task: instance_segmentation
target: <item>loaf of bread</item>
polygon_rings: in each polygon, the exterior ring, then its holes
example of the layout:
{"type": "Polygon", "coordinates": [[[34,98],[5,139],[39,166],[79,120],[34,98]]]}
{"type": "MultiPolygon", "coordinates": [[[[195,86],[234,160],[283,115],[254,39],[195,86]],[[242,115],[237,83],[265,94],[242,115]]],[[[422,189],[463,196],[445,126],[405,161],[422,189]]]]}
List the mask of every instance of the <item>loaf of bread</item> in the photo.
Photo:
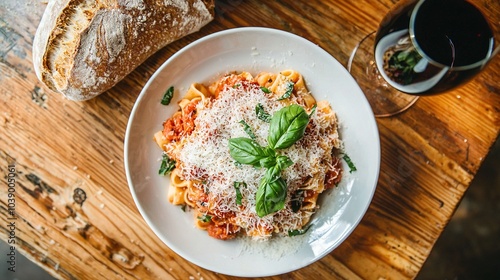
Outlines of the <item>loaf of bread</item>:
{"type": "Polygon", "coordinates": [[[186,35],[197,31],[214,18],[214,0],[50,0],[41,20],[34,39],[33,50],[34,68],[39,79],[51,89],[61,93],[69,99],[80,101],[90,99],[111,88],[154,53],[168,44],[186,35]]]}

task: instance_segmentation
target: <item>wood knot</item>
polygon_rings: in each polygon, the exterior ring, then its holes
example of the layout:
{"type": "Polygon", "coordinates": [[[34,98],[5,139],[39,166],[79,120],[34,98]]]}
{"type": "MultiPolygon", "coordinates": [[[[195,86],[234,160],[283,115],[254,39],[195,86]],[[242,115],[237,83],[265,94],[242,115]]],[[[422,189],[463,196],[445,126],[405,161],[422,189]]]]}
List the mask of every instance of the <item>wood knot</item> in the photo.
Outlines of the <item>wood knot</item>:
{"type": "Polygon", "coordinates": [[[74,198],[75,203],[80,204],[81,207],[83,204],[87,197],[87,196],[84,190],[80,188],[76,188],[74,191],[73,196],[73,200],[74,198]]]}
{"type": "Polygon", "coordinates": [[[79,234],[91,244],[91,246],[98,250],[101,254],[105,256],[116,264],[122,267],[122,268],[131,270],[136,268],[144,259],[144,257],[137,255],[132,252],[121,243],[111,238],[104,234],[101,230],[94,226],[90,224],[86,224],[83,228],[78,229],[79,234]]]}

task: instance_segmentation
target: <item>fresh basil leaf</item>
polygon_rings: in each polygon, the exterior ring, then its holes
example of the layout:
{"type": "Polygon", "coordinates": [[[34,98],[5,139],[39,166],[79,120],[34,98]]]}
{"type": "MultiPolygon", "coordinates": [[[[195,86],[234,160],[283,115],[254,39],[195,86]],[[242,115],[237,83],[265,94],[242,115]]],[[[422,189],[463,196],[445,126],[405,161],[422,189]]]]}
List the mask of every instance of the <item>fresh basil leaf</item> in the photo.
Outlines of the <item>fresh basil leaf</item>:
{"type": "Polygon", "coordinates": [[[272,148],[268,146],[266,146],[263,150],[264,154],[269,157],[276,157],[276,151],[272,148]]]}
{"type": "Polygon", "coordinates": [[[344,154],[342,158],[345,160],[348,165],[348,166],[350,169],[350,171],[348,172],[352,173],[352,172],[357,170],[357,169],[354,164],[350,158],[347,154],[344,154]]]}
{"type": "Polygon", "coordinates": [[[281,109],[274,114],[271,120],[268,138],[269,146],[274,149],[284,149],[291,146],[302,137],[309,121],[309,117],[304,108],[296,104],[291,105],[281,109]]]}
{"type": "Polygon", "coordinates": [[[267,181],[271,183],[279,179],[282,171],[277,165],[276,165],[267,169],[266,172],[265,177],[267,181]]]}
{"type": "Polygon", "coordinates": [[[256,212],[259,217],[263,217],[278,211],[284,208],[287,191],[287,187],[286,183],[284,179],[280,177],[273,181],[272,182],[268,180],[268,176],[266,176],[261,179],[256,195],[256,212]]]}
{"type": "Polygon", "coordinates": [[[290,81],[288,81],[286,85],[286,88],[285,93],[277,100],[283,100],[289,98],[293,92],[294,87],[294,83],[290,81]]]}
{"type": "Polygon", "coordinates": [[[272,156],[268,156],[264,158],[262,158],[259,162],[260,166],[264,168],[270,168],[275,166],[276,164],[276,158],[272,156]]]}
{"type": "Polygon", "coordinates": [[[277,166],[281,171],[294,164],[293,163],[293,162],[289,157],[285,156],[277,156],[276,160],[276,164],[277,166]]]}
{"type": "Polygon", "coordinates": [[[270,90],[266,87],[261,86],[260,88],[263,92],[267,94],[271,93],[271,90],[270,90]]]}
{"type": "Polygon", "coordinates": [[[241,137],[239,138],[233,138],[229,139],[229,149],[231,157],[238,162],[242,164],[246,164],[251,165],[255,167],[261,167],[260,162],[263,158],[267,157],[263,147],[262,147],[257,143],[253,140],[245,137],[241,137]]]}
{"type": "Polygon", "coordinates": [[[174,87],[172,86],[171,85],[165,93],[161,101],[161,104],[164,105],[169,105],[172,98],[173,98],[174,92],[174,87]]]}
{"type": "Polygon", "coordinates": [[[161,164],[158,174],[164,176],[170,173],[175,167],[176,161],[169,158],[167,154],[163,153],[161,164]]]}
{"type": "Polygon", "coordinates": [[[242,196],[240,188],[243,186],[244,187],[246,187],[248,185],[244,182],[236,182],[235,180],[234,185],[233,183],[236,193],[236,204],[238,205],[242,205],[242,196]]]}
{"type": "Polygon", "coordinates": [[[307,228],[296,230],[292,230],[288,232],[288,234],[290,237],[293,236],[301,235],[306,233],[312,225],[313,224],[311,224],[306,227],[307,228]]]}
{"type": "Polygon", "coordinates": [[[255,140],[256,138],[256,137],[251,128],[244,120],[241,120],[239,123],[243,125],[244,129],[244,131],[248,134],[251,139],[255,140]]]}
{"type": "Polygon", "coordinates": [[[269,147],[265,147],[264,149],[263,147],[263,155],[264,153],[265,157],[261,158],[259,162],[261,167],[265,168],[269,168],[275,166],[276,164],[276,154],[275,150],[269,147]]]}
{"type": "Polygon", "coordinates": [[[271,120],[271,115],[266,112],[265,111],[263,106],[260,102],[257,106],[256,104],[255,111],[258,119],[263,120],[263,121],[269,123],[271,120]]]}

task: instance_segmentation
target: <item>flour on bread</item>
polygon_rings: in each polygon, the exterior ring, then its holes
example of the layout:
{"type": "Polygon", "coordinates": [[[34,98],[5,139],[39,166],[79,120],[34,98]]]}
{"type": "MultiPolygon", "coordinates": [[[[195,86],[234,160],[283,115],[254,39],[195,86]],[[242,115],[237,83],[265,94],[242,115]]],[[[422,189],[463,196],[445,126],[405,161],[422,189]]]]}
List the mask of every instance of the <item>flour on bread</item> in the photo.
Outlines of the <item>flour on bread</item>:
{"type": "Polygon", "coordinates": [[[169,43],[198,30],[213,19],[214,5],[213,0],[166,0],[162,1],[148,0],[118,0],[105,2],[97,0],[55,0],[49,2],[41,21],[35,37],[33,55],[35,70],[40,80],[53,90],[61,93],[71,100],[86,100],[94,97],[114,86],[152,54],[169,43]]]}

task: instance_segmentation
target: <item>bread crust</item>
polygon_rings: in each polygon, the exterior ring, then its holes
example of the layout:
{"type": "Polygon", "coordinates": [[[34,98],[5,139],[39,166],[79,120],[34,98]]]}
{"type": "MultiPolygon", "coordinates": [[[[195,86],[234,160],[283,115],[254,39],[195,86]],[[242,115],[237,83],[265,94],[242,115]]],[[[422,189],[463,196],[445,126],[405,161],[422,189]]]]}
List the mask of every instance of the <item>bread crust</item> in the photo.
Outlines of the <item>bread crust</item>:
{"type": "Polygon", "coordinates": [[[51,89],[62,94],[69,99],[77,101],[88,100],[111,88],[150,56],[166,45],[180,38],[197,31],[213,19],[214,13],[214,0],[53,0],[48,3],[34,38],[33,51],[33,62],[37,77],[51,89]]]}

